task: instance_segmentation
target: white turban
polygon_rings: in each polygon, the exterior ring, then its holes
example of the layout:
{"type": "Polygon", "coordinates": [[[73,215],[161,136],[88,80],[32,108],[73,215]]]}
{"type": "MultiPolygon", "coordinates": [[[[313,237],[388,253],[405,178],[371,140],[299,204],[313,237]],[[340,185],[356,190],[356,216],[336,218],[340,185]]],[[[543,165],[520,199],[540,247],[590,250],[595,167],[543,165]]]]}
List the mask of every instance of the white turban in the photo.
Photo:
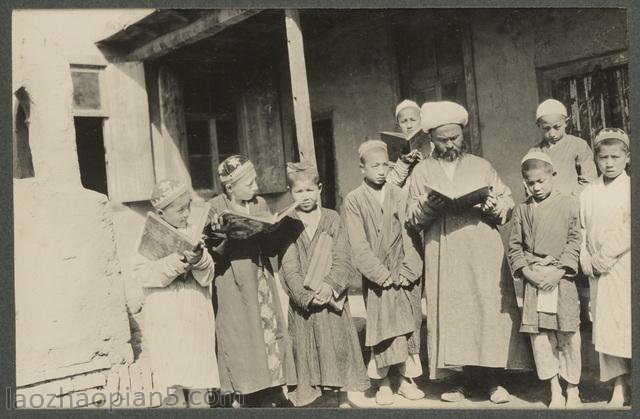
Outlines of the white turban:
{"type": "Polygon", "coordinates": [[[403,100],[403,101],[399,103],[396,107],[395,115],[397,119],[400,112],[405,109],[409,108],[413,108],[418,110],[420,112],[420,108],[416,102],[409,100],[403,100]]]}
{"type": "Polygon", "coordinates": [[[546,153],[539,151],[531,151],[526,154],[523,158],[521,162],[521,167],[526,161],[533,160],[539,160],[547,163],[552,166],[553,166],[552,160],[551,159],[546,153]]]}
{"type": "Polygon", "coordinates": [[[464,107],[456,103],[448,101],[441,101],[439,102],[428,102],[422,105],[421,112],[421,121],[423,131],[427,132],[444,125],[453,124],[457,124],[463,127],[467,125],[468,119],[468,113],[464,107]]]}
{"type": "Polygon", "coordinates": [[[561,115],[567,118],[567,111],[565,106],[560,101],[553,99],[548,99],[540,103],[536,111],[536,121],[540,119],[541,117],[549,115],[561,115]]]}

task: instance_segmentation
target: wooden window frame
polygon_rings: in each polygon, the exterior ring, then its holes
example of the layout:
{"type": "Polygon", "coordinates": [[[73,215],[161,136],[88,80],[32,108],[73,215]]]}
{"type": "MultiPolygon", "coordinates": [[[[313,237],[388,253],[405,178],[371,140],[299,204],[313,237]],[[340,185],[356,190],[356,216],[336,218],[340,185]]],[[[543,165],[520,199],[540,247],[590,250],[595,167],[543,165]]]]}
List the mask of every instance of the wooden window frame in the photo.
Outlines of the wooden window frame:
{"type": "MultiPolygon", "coordinates": [[[[204,188],[194,189],[194,191],[205,198],[210,198],[222,192],[222,188],[217,175],[217,168],[219,164],[219,157],[216,119],[214,115],[207,113],[189,113],[185,112],[185,118],[187,123],[191,121],[209,121],[209,149],[211,158],[212,172],[212,188],[204,188]]],[[[203,157],[207,155],[194,154],[190,154],[187,152],[189,158],[196,156],[203,157]]]]}
{"type": "Polygon", "coordinates": [[[629,51],[626,49],[599,55],[541,67],[536,68],[539,95],[541,99],[551,97],[552,93],[552,83],[557,80],[576,75],[591,73],[598,67],[605,69],[622,65],[629,63],[629,51]]]}
{"type": "Polygon", "coordinates": [[[106,65],[89,64],[70,64],[70,74],[74,72],[89,73],[93,73],[98,74],[98,87],[100,94],[100,109],[95,110],[87,109],[77,109],[73,103],[72,104],[73,117],[92,117],[109,118],[109,105],[105,87],[105,73],[106,65]]]}

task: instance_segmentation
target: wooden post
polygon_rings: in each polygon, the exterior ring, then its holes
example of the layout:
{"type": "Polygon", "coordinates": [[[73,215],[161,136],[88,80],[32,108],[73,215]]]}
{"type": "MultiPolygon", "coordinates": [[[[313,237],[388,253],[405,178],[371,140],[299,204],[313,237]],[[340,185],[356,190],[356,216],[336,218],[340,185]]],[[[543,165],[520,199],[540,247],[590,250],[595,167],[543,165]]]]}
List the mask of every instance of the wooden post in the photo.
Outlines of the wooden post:
{"type": "Polygon", "coordinates": [[[297,142],[301,161],[307,161],[317,164],[315,153],[309,95],[307,79],[303,40],[300,23],[300,18],[298,10],[288,8],[285,12],[285,20],[287,40],[290,74],[292,90],[293,103],[297,142]]]}
{"type": "Polygon", "coordinates": [[[467,107],[469,115],[469,127],[471,152],[482,157],[482,146],[478,111],[478,107],[475,78],[475,70],[473,58],[473,44],[471,23],[465,19],[462,23],[462,45],[463,61],[465,80],[467,107]]]}

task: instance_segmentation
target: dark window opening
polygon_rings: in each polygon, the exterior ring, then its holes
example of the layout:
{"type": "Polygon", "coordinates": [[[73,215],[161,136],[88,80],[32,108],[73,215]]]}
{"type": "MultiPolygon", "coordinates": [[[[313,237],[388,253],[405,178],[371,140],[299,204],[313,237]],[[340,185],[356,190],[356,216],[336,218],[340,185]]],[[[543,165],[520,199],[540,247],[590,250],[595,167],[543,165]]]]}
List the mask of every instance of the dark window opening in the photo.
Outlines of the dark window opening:
{"type": "Polygon", "coordinates": [[[327,118],[313,121],[312,125],[317,166],[323,188],[321,201],[324,208],[336,209],[336,184],[335,161],[335,154],[333,134],[333,122],[331,118],[327,118]]]}
{"type": "Polygon", "coordinates": [[[568,76],[552,82],[552,95],[565,104],[570,114],[570,119],[567,131],[591,143],[598,131],[604,127],[615,127],[630,132],[629,87],[628,64],[603,69],[598,67],[592,72],[568,76]]]}
{"type": "Polygon", "coordinates": [[[85,110],[101,110],[100,84],[100,73],[97,71],[83,71],[76,69],[72,70],[71,75],[73,86],[73,99],[74,109],[85,110]]]}
{"type": "Polygon", "coordinates": [[[76,142],[82,187],[107,195],[108,194],[105,153],[103,134],[103,118],[91,117],[75,117],[74,122],[76,134],[76,142]]]}
{"type": "Polygon", "coordinates": [[[34,171],[30,146],[29,141],[29,129],[28,112],[21,103],[17,108],[16,117],[15,115],[13,154],[13,170],[14,178],[21,179],[34,177],[34,171]]]}
{"type": "Polygon", "coordinates": [[[194,120],[188,121],[186,126],[187,136],[189,162],[192,184],[193,188],[197,190],[202,189],[211,189],[213,186],[213,175],[211,145],[210,134],[210,122],[207,118],[202,120],[194,120]]]}

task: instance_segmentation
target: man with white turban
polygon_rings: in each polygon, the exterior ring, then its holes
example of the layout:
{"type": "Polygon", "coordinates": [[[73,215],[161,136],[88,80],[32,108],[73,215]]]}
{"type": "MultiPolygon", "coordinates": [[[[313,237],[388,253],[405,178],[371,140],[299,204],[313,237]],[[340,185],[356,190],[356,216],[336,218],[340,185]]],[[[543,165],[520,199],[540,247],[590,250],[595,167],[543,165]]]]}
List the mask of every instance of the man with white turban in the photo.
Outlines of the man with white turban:
{"type": "Polygon", "coordinates": [[[510,191],[487,160],[467,153],[462,130],[468,120],[468,113],[461,105],[451,102],[432,102],[422,105],[422,129],[430,133],[434,148],[432,155],[420,162],[414,169],[410,185],[407,212],[408,223],[424,233],[425,289],[427,312],[427,342],[430,379],[438,379],[464,367],[464,385],[443,393],[440,397],[446,401],[460,401],[468,397],[470,384],[484,384],[493,403],[509,402],[509,393],[495,382],[496,369],[522,369],[532,366],[530,348],[518,331],[519,315],[513,287],[504,258],[504,249],[497,227],[507,222],[514,204],[510,191]],[[454,209],[433,190],[455,197],[485,186],[491,187],[491,194],[477,205],[454,209]],[[473,383],[470,379],[477,374],[481,383],[473,383]]]}

